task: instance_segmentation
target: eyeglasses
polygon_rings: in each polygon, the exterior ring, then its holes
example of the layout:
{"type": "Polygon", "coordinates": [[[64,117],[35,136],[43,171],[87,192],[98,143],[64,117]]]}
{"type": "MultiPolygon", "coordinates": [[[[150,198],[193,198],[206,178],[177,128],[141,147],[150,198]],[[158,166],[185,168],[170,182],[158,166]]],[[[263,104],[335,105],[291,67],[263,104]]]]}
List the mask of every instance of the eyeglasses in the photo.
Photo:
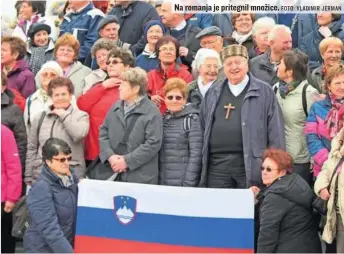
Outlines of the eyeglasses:
{"type": "Polygon", "coordinates": [[[114,60],[109,61],[111,60],[109,60],[105,63],[108,65],[113,64],[111,65],[123,64],[123,62],[122,61],[114,60]]]}
{"type": "Polygon", "coordinates": [[[47,77],[52,78],[58,77],[57,76],[57,74],[53,72],[48,73],[50,72],[43,72],[42,75],[44,78],[49,78],[47,77]]]}
{"type": "Polygon", "coordinates": [[[182,100],[183,98],[183,97],[178,95],[176,96],[171,96],[173,95],[165,97],[169,100],[173,100],[174,98],[178,101],[182,100]]]}
{"type": "Polygon", "coordinates": [[[67,161],[70,162],[72,159],[72,157],[70,156],[66,158],[53,158],[51,159],[61,162],[59,163],[63,163],[67,161]]]}
{"type": "Polygon", "coordinates": [[[265,167],[261,166],[261,171],[263,172],[265,170],[270,173],[270,171],[271,173],[273,169],[272,169],[268,166],[269,167],[265,167]]]}

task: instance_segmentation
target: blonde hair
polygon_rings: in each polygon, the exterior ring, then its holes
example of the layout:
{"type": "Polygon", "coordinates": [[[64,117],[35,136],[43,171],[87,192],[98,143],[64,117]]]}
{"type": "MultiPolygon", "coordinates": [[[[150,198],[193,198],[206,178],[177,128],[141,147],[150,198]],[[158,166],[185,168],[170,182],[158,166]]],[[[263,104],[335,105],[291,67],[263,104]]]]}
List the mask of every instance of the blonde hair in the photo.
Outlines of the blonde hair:
{"type": "Polygon", "coordinates": [[[60,46],[68,46],[72,47],[75,53],[75,61],[78,57],[80,47],[80,43],[78,41],[73,35],[69,33],[65,33],[59,38],[57,40],[55,44],[54,55],[56,58],[56,53],[60,46]]]}
{"type": "Polygon", "coordinates": [[[340,75],[344,74],[344,64],[338,64],[340,65],[335,65],[329,68],[329,69],[325,77],[325,81],[324,82],[326,91],[327,89],[328,91],[328,86],[331,84],[332,80],[340,75]]]}
{"type": "Polygon", "coordinates": [[[319,49],[322,56],[325,53],[330,45],[334,45],[340,47],[343,53],[344,47],[343,41],[336,37],[329,37],[322,40],[319,45],[319,49]]]}
{"type": "Polygon", "coordinates": [[[164,95],[165,95],[169,92],[175,89],[181,90],[180,91],[185,100],[187,98],[188,94],[188,86],[186,82],[183,79],[179,78],[171,78],[169,79],[168,79],[163,89],[164,95]]]}

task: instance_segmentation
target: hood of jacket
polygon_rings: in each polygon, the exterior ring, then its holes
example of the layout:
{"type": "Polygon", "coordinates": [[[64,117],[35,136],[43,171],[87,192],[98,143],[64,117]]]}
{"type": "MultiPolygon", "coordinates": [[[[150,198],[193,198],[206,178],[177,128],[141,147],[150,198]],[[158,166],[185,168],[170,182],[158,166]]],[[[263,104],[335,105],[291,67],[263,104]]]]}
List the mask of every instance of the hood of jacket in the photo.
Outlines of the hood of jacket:
{"type": "Polygon", "coordinates": [[[5,90],[1,95],[1,106],[4,107],[2,106],[7,106],[13,104],[15,95],[14,94],[11,90],[7,89],[5,89],[5,90]]]}
{"type": "Polygon", "coordinates": [[[273,193],[279,195],[288,200],[294,203],[309,209],[312,207],[312,203],[314,196],[313,192],[303,178],[294,172],[293,174],[288,174],[276,180],[265,192],[265,197],[269,193],[273,193]]]}
{"type": "Polygon", "coordinates": [[[189,103],[187,103],[182,110],[176,113],[171,113],[171,112],[167,110],[164,116],[164,118],[172,118],[170,117],[176,118],[183,117],[190,114],[199,114],[199,110],[194,107],[189,103]]]}

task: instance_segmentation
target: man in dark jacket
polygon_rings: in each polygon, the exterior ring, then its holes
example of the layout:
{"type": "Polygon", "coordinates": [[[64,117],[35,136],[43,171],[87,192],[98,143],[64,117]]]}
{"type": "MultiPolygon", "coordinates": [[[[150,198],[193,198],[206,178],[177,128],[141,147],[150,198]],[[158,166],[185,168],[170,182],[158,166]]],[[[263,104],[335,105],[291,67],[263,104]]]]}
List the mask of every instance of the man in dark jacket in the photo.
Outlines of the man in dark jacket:
{"type": "Polygon", "coordinates": [[[201,105],[200,115],[201,127],[204,133],[203,154],[203,164],[200,185],[215,188],[244,188],[257,184],[261,187],[261,175],[262,153],[266,147],[275,147],[285,149],[284,123],[282,113],[273,91],[269,85],[257,79],[248,72],[248,51],[243,45],[230,45],[223,50],[221,56],[226,78],[217,84],[213,85],[207,93],[201,105]]]}
{"type": "Polygon", "coordinates": [[[159,16],[155,9],[152,5],[142,1],[131,1],[133,0],[124,1],[116,1],[116,6],[111,10],[110,15],[114,15],[118,18],[120,27],[119,32],[119,38],[122,42],[131,44],[132,46],[131,50],[134,54],[139,55],[143,50],[146,44],[145,39],[143,35],[144,31],[144,26],[148,21],[153,20],[160,20],[159,16]]]}
{"type": "Polygon", "coordinates": [[[105,16],[99,9],[95,8],[91,2],[83,0],[84,1],[76,0],[69,0],[69,7],[75,11],[70,13],[65,16],[60,28],[60,36],[66,33],[70,33],[76,36],[80,44],[80,47],[78,59],[80,62],[84,62],[94,43],[98,38],[98,33],[97,28],[100,21],[105,16]]]}
{"type": "Polygon", "coordinates": [[[169,1],[165,1],[161,6],[161,15],[162,23],[168,28],[165,35],[169,35],[177,39],[181,46],[179,49],[179,54],[181,57],[183,65],[184,64],[191,68],[191,65],[197,52],[200,47],[200,43],[199,39],[196,39],[196,35],[202,30],[200,28],[187,24],[184,18],[184,14],[178,13],[173,13],[173,3],[169,1]]]}

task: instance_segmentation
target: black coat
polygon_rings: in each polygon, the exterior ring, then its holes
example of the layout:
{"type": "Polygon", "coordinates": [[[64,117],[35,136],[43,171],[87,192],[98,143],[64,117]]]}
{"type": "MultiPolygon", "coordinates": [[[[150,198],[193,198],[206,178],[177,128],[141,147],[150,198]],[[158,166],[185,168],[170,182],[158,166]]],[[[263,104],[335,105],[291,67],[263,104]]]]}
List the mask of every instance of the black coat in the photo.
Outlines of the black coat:
{"type": "Polygon", "coordinates": [[[275,181],[271,186],[267,188],[263,195],[263,199],[260,208],[260,225],[257,250],[258,253],[321,253],[321,248],[320,241],[317,230],[318,226],[317,221],[313,214],[312,203],[314,196],[313,192],[307,183],[297,174],[290,174],[282,177],[275,181]]]}
{"type": "Polygon", "coordinates": [[[23,171],[24,174],[26,156],[27,144],[27,136],[25,124],[22,111],[19,108],[14,102],[14,95],[12,91],[6,89],[1,95],[1,123],[9,128],[13,132],[18,148],[23,171]]]}

